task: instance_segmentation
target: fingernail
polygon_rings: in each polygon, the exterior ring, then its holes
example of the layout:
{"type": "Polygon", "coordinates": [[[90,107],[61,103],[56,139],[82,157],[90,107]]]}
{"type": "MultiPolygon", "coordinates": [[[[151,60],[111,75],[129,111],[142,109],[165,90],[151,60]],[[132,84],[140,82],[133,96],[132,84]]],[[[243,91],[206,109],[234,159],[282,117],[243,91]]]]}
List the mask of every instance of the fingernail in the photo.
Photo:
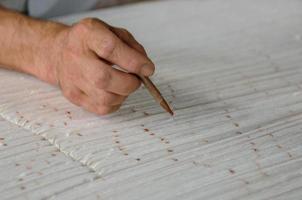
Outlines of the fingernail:
{"type": "Polygon", "coordinates": [[[145,76],[151,76],[154,72],[154,66],[153,66],[150,64],[146,64],[142,66],[141,70],[141,74],[145,76]]]}

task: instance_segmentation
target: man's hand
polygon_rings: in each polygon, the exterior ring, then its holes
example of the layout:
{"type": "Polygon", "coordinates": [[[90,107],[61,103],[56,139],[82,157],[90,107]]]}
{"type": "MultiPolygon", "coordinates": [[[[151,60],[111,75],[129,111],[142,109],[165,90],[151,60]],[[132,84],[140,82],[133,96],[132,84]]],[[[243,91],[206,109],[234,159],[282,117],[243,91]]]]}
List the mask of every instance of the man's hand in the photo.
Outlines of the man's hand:
{"type": "MultiPolygon", "coordinates": [[[[23,60],[18,62],[16,57],[6,58],[0,54],[0,63],[17,70],[32,74],[43,80],[53,84],[58,84],[62,90],[63,94],[67,98],[73,103],[84,108],[89,111],[102,115],[116,111],[121,105],[128,95],[135,91],[140,85],[140,81],[134,74],[146,76],[152,75],[154,71],[154,65],[147,56],[145,50],[134,38],[129,32],[124,29],[113,27],[97,19],[85,19],[70,27],[58,23],[41,21],[29,18],[16,13],[8,12],[9,15],[18,15],[19,19],[16,23],[16,29],[21,29],[19,34],[17,30],[13,31],[14,37],[9,41],[14,41],[14,45],[19,45],[13,52],[12,48],[8,53],[12,53],[20,55],[23,60]],[[122,69],[122,71],[111,66],[115,65],[122,69]]],[[[1,21],[1,11],[0,14],[0,33],[5,23],[1,21]]],[[[0,43],[6,43],[0,39],[0,43]]]]}
{"type": "Polygon", "coordinates": [[[48,80],[52,82],[56,81],[60,86],[66,98],[75,104],[81,106],[87,110],[103,115],[116,111],[121,105],[128,95],[135,91],[140,85],[140,81],[134,74],[140,74],[146,76],[152,75],[154,70],[154,65],[147,57],[143,48],[133,37],[129,32],[123,29],[114,28],[97,19],[85,19],[67,29],[59,34],[57,40],[59,41],[56,53],[57,56],[53,59],[49,60],[49,66],[53,66],[51,71],[55,80],[48,80]],[[126,71],[126,72],[113,68],[114,64],[126,71]]]}

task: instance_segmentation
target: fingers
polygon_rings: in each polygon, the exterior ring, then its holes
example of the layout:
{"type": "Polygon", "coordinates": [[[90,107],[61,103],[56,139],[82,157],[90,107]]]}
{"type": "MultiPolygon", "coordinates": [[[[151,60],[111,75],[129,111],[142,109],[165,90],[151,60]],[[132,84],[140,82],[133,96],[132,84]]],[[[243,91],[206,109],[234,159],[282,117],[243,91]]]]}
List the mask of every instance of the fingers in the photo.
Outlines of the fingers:
{"type": "Polygon", "coordinates": [[[81,84],[79,87],[83,88],[81,89],[85,91],[91,100],[91,102],[98,107],[109,106],[113,106],[120,105],[126,100],[127,96],[124,96],[113,93],[103,90],[92,88],[89,84],[85,83],[87,84],[81,84]]]}
{"type": "Polygon", "coordinates": [[[140,87],[141,83],[141,82],[137,77],[132,74],[126,73],[119,70],[113,68],[109,68],[108,70],[111,75],[111,80],[110,80],[106,89],[109,91],[120,95],[127,96],[132,93],[140,87]]]}
{"type": "Polygon", "coordinates": [[[147,55],[144,49],[134,38],[129,32],[123,29],[112,27],[99,20],[93,19],[87,19],[71,27],[69,33],[64,35],[65,41],[62,45],[62,54],[60,65],[56,68],[63,93],[71,102],[89,111],[102,115],[117,111],[129,94],[133,93],[140,85],[141,82],[134,73],[140,76],[149,76],[153,74],[154,70],[154,65],[147,55]],[[112,67],[112,65],[116,65],[120,70],[112,67]]]}
{"type": "Polygon", "coordinates": [[[120,108],[121,105],[111,106],[98,106],[93,103],[94,102],[88,101],[84,101],[81,106],[86,110],[90,112],[97,113],[95,114],[102,115],[106,115],[112,113],[116,111],[120,108]]]}
{"type": "Polygon", "coordinates": [[[81,79],[76,82],[77,86],[91,94],[93,93],[97,94],[99,90],[103,90],[109,92],[114,93],[118,95],[127,96],[135,91],[140,86],[141,82],[135,75],[124,72],[114,68],[104,62],[100,60],[96,57],[92,57],[87,59],[82,58],[84,62],[87,67],[82,67],[83,71],[82,72],[83,80],[81,79]],[[86,88],[81,88],[81,84],[86,88]]]}
{"type": "Polygon", "coordinates": [[[110,93],[105,93],[100,95],[101,98],[96,99],[95,97],[89,96],[85,94],[82,90],[70,85],[71,86],[64,84],[62,86],[62,90],[64,95],[69,101],[78,106],[82,107],[86,110],[100,115],[104,115],[109,114],[118,110],[125,99],[126,97],[110,93]]]}
{"type": "Polygon", "coordinates": [[[146,76],[149,76],[153,74],[155,68],[154,65],[150,59],[135,49],[129,46],[118,37],[102,22],[98,20],[94,19],[90,19],[83,22],[85,27],[86,25],[90,31],[86,31],[89,35],[86,42],[89,49],[95,52],[99,57],[124,69],[129,72],[138,74],[146,76]]]}
{"type": "Polygon", "coordinates": [[[89,98],[84,92],[73,85],[65,84],[61,84],[61,87],[63,95],[70,101],[74,104],[78,106],[81,106],[83,103],[84,102],[88,100],[89,98]]]}
{"type": "Polygon", "coordinates": [[[110,26],[110,30],[115,33],[118,37],[128,45],[133,48],[135,49],[144,55],[147,56],[147,54],[143,46],[134,38],[132,34],[125,29],[121,28],[115,27],[110,26]]]}
{"type": "Polygon", "coordinates": [[[111,38],[106,40],[107,41],[102,41],[99,46],[95,46],[98,44],[95,44],[91,45],[93,50],[95,51],[97,55],[106,60],[130,72],[143,75],[145,76],[149,76],[153,74],[155,68],[153,63],[146,57],[132,48],[130,47],[119,39],[118,37],[114,36],[109,36],[113,38],[111,38]]]}

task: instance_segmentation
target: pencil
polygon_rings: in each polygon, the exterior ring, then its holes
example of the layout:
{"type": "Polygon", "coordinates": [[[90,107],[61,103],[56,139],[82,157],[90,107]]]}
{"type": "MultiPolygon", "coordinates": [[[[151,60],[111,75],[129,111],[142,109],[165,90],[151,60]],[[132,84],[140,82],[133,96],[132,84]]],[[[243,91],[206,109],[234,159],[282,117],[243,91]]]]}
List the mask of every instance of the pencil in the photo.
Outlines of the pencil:
{"type": "Polygon", "coordinates": [[[169,113],[172,117],[174,114],[172,110],[167,102],[161,94],[159,90],[157,88],[149,78],[144,76],[139,76],[139,77],[143,83],[150,93],[154,98],[160,105],[163,109],[169,113]]]}

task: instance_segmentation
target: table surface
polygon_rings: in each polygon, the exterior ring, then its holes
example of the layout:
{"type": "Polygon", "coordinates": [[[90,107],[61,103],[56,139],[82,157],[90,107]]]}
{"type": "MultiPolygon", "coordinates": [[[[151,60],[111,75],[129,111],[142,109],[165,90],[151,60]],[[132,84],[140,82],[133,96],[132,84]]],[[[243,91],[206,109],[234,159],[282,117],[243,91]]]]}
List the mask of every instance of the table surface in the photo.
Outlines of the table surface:
{"type": "Polygon", "coordinates": [[[173,107],[176,115],[172,118],[157,105],[144,88],[140,89],[128,99],[120,111],[109,116],[101,117],[86,112],[65,100],[58,89],[24,74],[4,70],[0,70],[0,177],[1,199],[155,199],[301,199],[302,193],[302,60],[302,2],[298,0],[206,0],[182,0],[144,3],[90,12],[55,19],[65,23],[72,23],[84,17],[98,17],[113,25],[126,27],[143,43],[157,67],[157,72],[152,78],[173,107]]]}

